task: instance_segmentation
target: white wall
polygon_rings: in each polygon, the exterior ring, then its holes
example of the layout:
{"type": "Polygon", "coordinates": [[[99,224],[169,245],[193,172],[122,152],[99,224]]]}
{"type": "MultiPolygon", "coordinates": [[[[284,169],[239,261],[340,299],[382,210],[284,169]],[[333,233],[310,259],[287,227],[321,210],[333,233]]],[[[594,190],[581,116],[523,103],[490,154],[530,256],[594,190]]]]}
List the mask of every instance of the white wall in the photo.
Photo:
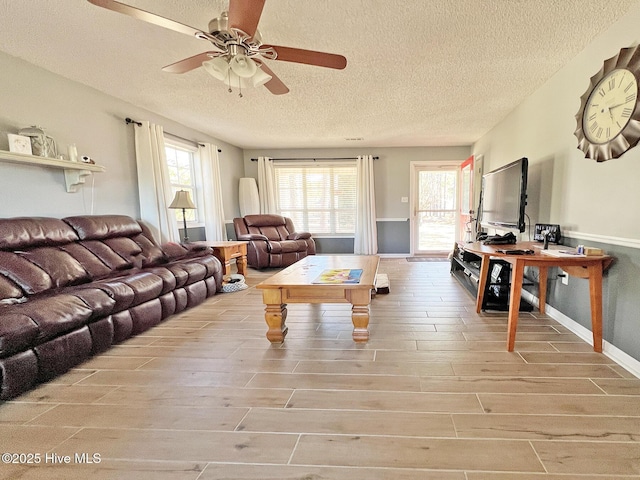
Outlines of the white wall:
{"type": "Polygon", "coordinates": [[[561,224],[563,229],[584,234],[594,234],[636,240],[640,239],[640,189],[637,184],[640,173],[640,146],[632,149],[619,158],[600,163],[584,158],[584,154],[577,148],[577,139],[573,134],[577,126],[575,116],[580,106],[580,97],[588,87],[590,77],[600,70],[604,60],[616,54],[622,48],[634,45],[640,41],[640,6],[635,6],[626,17],[598,38],[543,86],[510,114],[497,126],[474,145],[474,154],[484,154],[485,172],[524,156],[530,160],[530,196],[527,210],[533,223],[548,222],[561,224]]]}
{"type": "Polygon", "coordinates": [[[47,216],[58,217],[87,214],[123,214],[138,217],[139,213],[133,130],[134,126],[125,124],[124,118],[129,117],[139,121],[148,120],[163,125],[165,131],[191,140],[216,144],[223,151],[220,155],[223,181],[223,198],[226,218],[231,218],[237,214],[237,179],[243,176],[243,164],[242,151],[238,148],[210,137],[110,96],[0,52],[0,150],[8,150],[7,133],[17,133],[20,128],[32,125],[39,125],[56,140],[60,153],[66,153],[68,144],[76,143],[79,155],[89,155],[98,163],[106,167],[106,172],[94,174],[76,193],[66,193],[63,171],[35,166],[24,166],[0,162],[0,217],[29,216],[47,216]]]}
{"type": "MultiPolygon", "coordinates": [[[[532,223],[558,223],[569,238],[564,241],[572,246],[581,243],[602,248],[617,259],[605,275],[603,290],[603,319],[604,339],[610,346],[629,355],[640,362],[640,298],[638,294],[640,286],[640,146],[635,147],[619,158],[600,163],[587,159],[577,147],[577,139],[573,134],[577,126],[575,116],[580,106],[580,98],[589,86],[589,78],[600,70],[604,61],[618,53],[620,49],[640,42],[640,3],[626,16],[598,38],[473,146],[474,155],[483,155],[485,172],[524,156],[529,157],[529,196],[527,210],[532,223]]],[[[547,298],[550,305],[572,320],[590,329],[590,317],[588,281],[571,276],[568,286],[562,285],[552,274],[547,298]]]]}

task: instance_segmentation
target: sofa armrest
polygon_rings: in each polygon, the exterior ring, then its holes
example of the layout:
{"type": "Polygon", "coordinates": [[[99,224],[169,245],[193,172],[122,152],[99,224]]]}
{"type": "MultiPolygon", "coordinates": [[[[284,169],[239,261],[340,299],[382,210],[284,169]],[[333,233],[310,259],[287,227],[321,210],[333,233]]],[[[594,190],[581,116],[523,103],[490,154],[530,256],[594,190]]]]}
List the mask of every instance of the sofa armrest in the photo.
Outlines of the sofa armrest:
{"type": "Polygon", "coordinates": [[[245,234],[243,235],[238,235],[237,239],[240,241],[245,241],[262,240],[268,242],[269,242],[269,240],[265,235],[259,234],[245,234]]]}
{"type": "Polygon", "coordinates": [[[289,240],[298,240],[307,239],[311,238],[311,233],[307,232],[294,232],[290,234],[289,234],[286,239],[289,240]]]}

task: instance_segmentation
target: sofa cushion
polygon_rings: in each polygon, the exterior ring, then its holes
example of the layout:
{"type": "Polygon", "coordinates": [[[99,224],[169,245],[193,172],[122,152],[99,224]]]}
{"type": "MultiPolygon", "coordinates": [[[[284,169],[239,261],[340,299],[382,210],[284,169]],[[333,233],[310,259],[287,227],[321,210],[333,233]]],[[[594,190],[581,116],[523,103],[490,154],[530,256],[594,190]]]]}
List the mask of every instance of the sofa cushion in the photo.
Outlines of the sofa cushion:
{"type": "Polygon", "coordinates": [[[72,243],[59,247],[68,253],[83,266],[92,279],[97,279],[105,277],[112,273],[112,269],[107,266],[98,256],[79,243],[72,243]]]}
{"type": "Polygon", "coordinates": [[[15,303],[11,300],[16,300],[21,298],[25,295],[20,288],[12,281],[4,276],[0,275],[0,305],[4,299],[6,304],[15,303]]]}
{"type": "Polygon", "coordinates": [[[248,227],[253,227],[280,226],[284,226],[286,222],[285,223],[285,218],[279,215],[271,214],[260,214],[258,215],[247,215],[243,217],[245,222],[248,227]]]}
{"type": "Polygon", "coordinates": [[[124,258],[116,253],[113,249],[101,241],[97,240],[81,241],[80,244],[86,248],[113,271],[118,270],[125,270],[133,267],[133,262],[124,258]]]}
{"type": "Polygon", "coordinates": [[[118,277],[101,280],[93,283],[91,285],[104,291],[117,302],[113,310],[114,313],[148,301],[158,297],[161,293],[164,285],[163,280],[160,276],[144,271],[118,277]]]}
{"type": "Polygon", "coordinates": [[[46,272],[36,265],[30,262],[26,259],[15,253],[11,252],[0,251],[0,273],[15,283],[28,295],[33,295],[51,289],[53,285],[52,279],[46,272]]]}
{"type": "Polygon", "coordinates": [[[54,288],[58,288],[77,284],[84,283],[90,280],[90,276],[79,262],[66,252],[54,247],[43,247],[23,252],[20,255],[46,272],[51,279],[54,288]]]}
{"type": "Polygon", "coordinates": [[[16,217],[18,218],[0,219],[0,250],[12,250],[37,247],[42,246],[52,246],[64,244],[78,240],[78,237],[73,229],[63,221],[57,219],[40,217],[16,217]]]}
{"type": "Polygon", "coordinates": [[[187,276],[185,283],[179,283],[180,286],[188,285],[204,279],[207,275],[207,267],[195,261],[181,260],[164,265],[169,270],[176,276],[177,282],[181,282],[184,277],[185,272],[187,276]]]}
{"type": "Polygon", "coordinates": [[[94,216],[74,216],[61,219],[73,228],[81,240],[87,240],[106,239],[116,237],[127,237],[141,233],[142,229],[138,222],[127,216],[121,215],[98,215],[94,216]]]}
{"type": "Polygon", "coordinates": [[[137,268],[142,267],[143,260],[142,253],[142,248],[135,242],[131,239],[126,237],[120,237],[116,238],[104,239],[103,242],[117,254],[126,260],[130,264],[137,268]]]}
{"type": "Polygon", "coordinates": [[[79,297],[62,293],[34,299],[22,304],[15,305],[11,307],[15,313],[27,316],[37,324],[38,328],[38,335],[37,339],[38,343],[55,337],[61,334],[78,328],[85,324],[92,317],[92,311],[79,297]]]}
{"type": "Polygon", "coordinates": [[[160,247],[156,245],[144,235],[138,235],[132,238],[140,247],[142,251],[142,267],[155,266],[166,262],[168,258],[164,251],[160,247]]]}
{"type": "Polygon", "coordinates": [[[285,240],[281,241],[275,241],[271,242],[271,254],[292,253],[302,251],[306,252],[306,243],[301,249],[301,245],[297,241],[293,240],[285,240]]]}
{"type": "MultiPolygon", "coordinates": [[[[150,268],[146,268],[145,271],[156,275],[162,279],[163,285],[161,292],[161,296],[171,291],[176,288],[177,282],[176,276],[169,270],[165,267],[152,267],[150,268]]],[[[183,283],[186,283],[187,275],[185,275],[185,279],[183,283]]]]}
{"type": "Polygon", "coordinates": [[[90,320],[103,318],[115,311],[116,303],[115,299],[110,296],[107,292],[98,288],[92,283],[76,287],[71,287],[64,290],[65,293],[79,298],[91,309],[92,313],[90,320]]]}

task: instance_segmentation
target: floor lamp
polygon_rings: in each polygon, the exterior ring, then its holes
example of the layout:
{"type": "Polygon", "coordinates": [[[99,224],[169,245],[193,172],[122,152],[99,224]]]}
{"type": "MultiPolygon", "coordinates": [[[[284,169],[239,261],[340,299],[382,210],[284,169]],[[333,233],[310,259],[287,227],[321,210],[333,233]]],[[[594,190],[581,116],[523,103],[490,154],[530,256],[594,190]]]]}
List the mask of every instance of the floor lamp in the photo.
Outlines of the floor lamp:
{"type": "Polygon", "coordinates": [[[187,209],[195,209],[196,207],[192,201],[190,197],[189,192],[185,190],[176,191],[175,196],[168,208],[173,209],[181,209],[183,214],[184,236],[184,243],[187,243],[189,240],[187,232],[186,212],[184,211],[187,209]]]}

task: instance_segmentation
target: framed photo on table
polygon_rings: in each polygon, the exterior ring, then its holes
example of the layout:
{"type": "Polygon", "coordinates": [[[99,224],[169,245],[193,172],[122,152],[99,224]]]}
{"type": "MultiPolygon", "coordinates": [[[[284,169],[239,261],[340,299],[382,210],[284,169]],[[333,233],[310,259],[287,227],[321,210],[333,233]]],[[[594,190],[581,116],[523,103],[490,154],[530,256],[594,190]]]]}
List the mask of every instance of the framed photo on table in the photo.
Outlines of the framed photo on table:
{"type": "Polygon", "coordinates": [[[32,155],[31,141],[30,137],[21,135],[13,134],[8,134],[9,148],[10,152],[14,153],[18,153],[32,155]]]}

